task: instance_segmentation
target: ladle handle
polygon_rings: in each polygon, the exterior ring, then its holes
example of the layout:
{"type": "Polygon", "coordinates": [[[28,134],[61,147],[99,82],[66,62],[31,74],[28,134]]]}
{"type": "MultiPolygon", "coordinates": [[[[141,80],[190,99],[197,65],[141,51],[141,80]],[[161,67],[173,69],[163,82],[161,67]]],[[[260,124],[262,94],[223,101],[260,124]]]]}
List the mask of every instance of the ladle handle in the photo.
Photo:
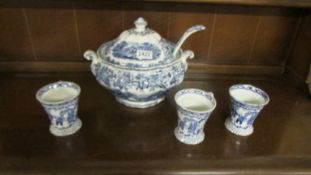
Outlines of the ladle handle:
{"type": "Polygon", "coordinates": [[[186,32],[185,32],[177,43],[175,48],[173,52],[173,56],[176,57],[176,55],[181,46],[188,37],[192,34],[199,31],[204,30],[205,30],[205,26],[201,25],[196,25],[194,26],[193,26],[186,30],[186,32]]]}

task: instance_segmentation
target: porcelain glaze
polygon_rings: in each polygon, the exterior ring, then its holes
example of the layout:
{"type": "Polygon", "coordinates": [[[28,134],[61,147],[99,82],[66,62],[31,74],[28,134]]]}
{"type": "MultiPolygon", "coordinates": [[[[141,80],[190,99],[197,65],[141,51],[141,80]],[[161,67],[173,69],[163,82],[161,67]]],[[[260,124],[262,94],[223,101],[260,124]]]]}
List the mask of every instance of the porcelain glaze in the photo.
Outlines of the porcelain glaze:
{"type": "Polygon", "coordinates": [[[53,135],[58,136],[65,136],[73,134],[81,128],[82,124],[81,120],[77,116],[79,95],[80,93],[80,88],[76,83],[70,82],[59,81],[54,83],[49,84],[41,88],[37,91],[36,98],[40,102],[44,109],[47,113],[51,123],[50,127],[50,131],[53,135]]]}
{"type": "MultiPolygon", "coordinates": [[[[184,75],[187,69],[187,59],[195,57],[192,51],[183,51],[179,48],[176,52],[176,58],[173,54],[176,45],[163,38],[157,33],[151,29],[147,28],[147,22],[142,18],[138,18],[135,22],[135,27],[126,31],[122,32],[118,38],[105,43],[100,46],[96,53],[93,51],[89,50],[84,53],[84,57],[89,60],[92,60],[91,70],[100,84],[113,92],[117,100],[121,103],[127,106],[137,108],[145,108],[153,106],[164,100],[166,92],[171,88],[179,84],[183,81],[184,75]]],[[[202,27],[192,28],[191,33],[205,29],[202,27]]]]}
{"type": "Polygon", "coordinates": [[[255,120],[259,113],[263,108],[269,101],[269,96],[262,90],[254,86],[246,84],[238,84],[230,87],[229,91],[231,102],[230,117],[226,119],[225,124],[226,128],[231,132],[237,135],[246,136],[252,134],[254,129],[253,124],[255,120]]]}
{"type": "Polygon", "coordinates": [[[175,101],[177,106],[178,118],[178,124],[174,131],[176,138],[183,143],[192,145],[200,143],[203,141],[205,136],[204,131],[204,127],[206,122],[215,108],[216,106],[216,101],[214,97],[213,93],[204,91],[199,89],[185,89],[176,93],[175,97],[175,101]]]}

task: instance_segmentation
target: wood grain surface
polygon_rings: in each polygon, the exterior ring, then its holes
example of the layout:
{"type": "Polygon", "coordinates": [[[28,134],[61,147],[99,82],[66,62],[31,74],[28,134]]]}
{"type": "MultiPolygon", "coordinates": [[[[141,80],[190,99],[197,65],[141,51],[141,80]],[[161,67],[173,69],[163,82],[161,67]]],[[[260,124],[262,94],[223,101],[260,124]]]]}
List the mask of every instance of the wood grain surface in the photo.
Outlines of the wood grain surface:
{"type": "MultiPolygon", "coordinates": [[[[124,3],[124,1],[131,2],[155,2],[176,3],[197,3],[216,4],[235,5],[240,5],[261,6],[267,6],[288,7],[309,8],[311,7],[311,2],[308,0],[123,0],[124,3]]],[[[0,2],[5,5],[25,5],[38,4],[38,3],[42,4],[46,4],[58,2],[73,3],[85,3],[83,2],[94,3],[100,2],[102,1],[94,0],[61,0],[57,1],[51,0],[30,0],[26,1],[20,0],[1,0],[0,2]]],[[[116,2],[113,0],[107,0],[105,1],[116,2]]]]}
{"type": "Polygon", "coordinates": [[[285,76],[293,82],[302,89],[302,90],[307,91],[307,86],[306,81],[309,70],[309,68],[311,64],[311,35],[310,31],[311,27],[311,16],[309,11],[305,17],[300,20],[300,26],[298,31],[297,32],[297,37],[294,43],[293,42],[292,52],[291,50],[289,57],[288,55],[287,62],[285,72],[285,76]]]}
{"type": "MultiPolygon", "coordinates": [[[[300,25],[299,21],[305,16],[304,9],[231,5],[190,3],[140,2],[127,1],[123,3],[108,1],[87,2],[83,1],[69,2],[61,1],[55,2],[42,1],[35,3],[14,5],[6,4],[0,8],[0,37],[5,39],[0,40],[0,55],[1,65],[10,64],[10,66],[0,66],[0,71],[5,71],[10,67],[10,71],[23,70],[33,63],[32,67],[36,67],[37,61],[62,65],[67,62],[83,62],[83,52],[88,49],[96,50],[101,44],[117,37],[122,31],[133,27],[134,20],[141,15],[148,21],[150,27],[169,40],[176,42],[185,30],[194,24],[203,24],[208,28],[204,31],[197,33],[190,37],[182,47],[184,50],[189,49],[193,50],[196,56],[191,62],[196,64],[225,67],[230,65],[242,68],[236,74],[248,72],[249,67],[266,67],[269,73],[269,67],[279,67],[284,70],[286,62],[291,45],[295,39],[297,29],[300,25]],[[18,62],[17,67],[12,66],[18,62]]],[[[47,71],[55,71],[47,66],[33,71],[39,71],[43,69],[47,71]]],[[[68,69],[60,66],[58,71],[68,69]]],[[[213,73],[213,71],[200,69],[206,71],[213,73]]],[[[231,73],[229,71],[222,74],[231,73]]],[[[283,74],[281,70],[279,75],[283,74]]]]}
{"type": "Polygon", "coordinates": [[[263,79],[259,80],[239,78],[217,80],[213,79],[202,81],[188,80],[170,91],[166,100],[153,108],[140,110],[125,107],[117,102],[112,94],[98,84],[93,77],[59,76],[52,77],[31,77],[1,76],[0,88],[2,93],[0,100],[0,174],[7,174],[164,174],[304,174],[311,174],[310,112],[311,114],[310,99],[303,93],[286,81],[277,79],[263,79]],[[66,137],[54,137],[48,132],[49,123],[47,115],[35,98],[36,91],[45,84],[60,80],[58,79],[77,82],[82,89],[79,105],[79,115],[83,122],[83,128],[74,135],[66,137]],[[175,139],[173,131],[177,124],[177,116],[173,96],[177,90],[192,87],[214,92],[217,102],[217,107],[207,122],[204,130],[206,135],[205,139],[201,144],[194,146],[184,145],[175,139]],[[250,83],[263,89],[269,94],[271,101],[259,115],[255,122],[255,133],[248,137],[238,137],[227,131],[224,126],[224,120],[228,116],[229,102],[228,88],[234,83],[250,83]]]}

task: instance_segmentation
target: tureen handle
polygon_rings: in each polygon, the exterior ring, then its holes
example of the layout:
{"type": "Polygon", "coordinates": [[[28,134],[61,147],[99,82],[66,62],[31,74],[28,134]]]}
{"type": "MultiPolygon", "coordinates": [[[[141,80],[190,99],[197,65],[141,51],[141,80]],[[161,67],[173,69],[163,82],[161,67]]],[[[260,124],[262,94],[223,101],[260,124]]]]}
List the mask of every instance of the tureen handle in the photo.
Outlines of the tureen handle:
{"type": "Polygon", "coordinates": [[[84,55],[83,55],[86,60],[92,61],[92,63],[97,63],[99,60],[97,55],[94,51],[90,50],[88,50],[84,52],[84,55]]]}
{"type": "Polygon", "coordinates": [[[185,50],[187,51],[182,52],[182,54],[180,58],[185,64],[187,64],[187,60],[189,57],[191,60],[194,56],[194,55],[193,51],[189,50],[185,50]]]}
{"type": "Polygon", "coordinates": [[[176,55],[179,50],[181,46],[188,37],[192,34],[199,31],[204,30],[205,30],[206,27],[202,25],[197,25],[193,26],[186,30],[186,31],[182,36],[177,43],[175,48],[173,52],[174,59],[176,56],[176,55]]]}

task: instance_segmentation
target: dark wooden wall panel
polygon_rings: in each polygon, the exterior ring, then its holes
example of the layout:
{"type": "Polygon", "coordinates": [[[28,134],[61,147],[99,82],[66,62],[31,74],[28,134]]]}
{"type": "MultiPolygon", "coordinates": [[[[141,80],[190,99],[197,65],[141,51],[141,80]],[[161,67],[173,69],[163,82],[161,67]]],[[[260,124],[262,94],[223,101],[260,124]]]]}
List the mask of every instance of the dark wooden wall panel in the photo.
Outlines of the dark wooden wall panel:
{"type": "Polygon", "coordinates": [[[252,46],[253,39],[254,40],[258,17],[256,15],[252,15],[251,13],[253,9],[248,7],[234,7],[230,6],[228,7],[222,7],[216,11],[216,15],[214,21],[214,29],[212,35],[210,54],[209,53],[208,61],[209,63],[224,64],[247,64],[247,60],[249,56],[252,46]]]}
{"type": "Polygon", "coordinates": [[[254,64],[275,65],[280,65],[284,63],[286,57],[287,51],[292,40],[292,37],[296,28],[297,22],[299,17],[299,13],[294,13],[285,9],[277,8],[267,8],[261,12],[263,14],[259,18],[258,30],[256,35],[254,49],[252,52],[250,59],[250,63],[254,64]]]}
{"type": "Polygon", "coordinates": [[[300,84],[305,85],[304,83],[307,77],[310,65],[311,65],[311,11],[309,11],[307,15],[305,15],[301,22],[300,31],[299,29],[297,39],[293,48],[293,50],[287,62],[287,67],[286,65],[287,73],[287,77],[292,80],[300,84]]]}
{"type": "Polygon", "coordinates": [[[210,46],[211,35],[213,28],[213,24],[215,7],[211,6],[204,6],[197,4],[191,4],[187,5],[181,4],[171,5],[170,9],[171,11],[169,17],[170,20],[169,25],[168,37],[172,42],[177,42],[184,32],[191,26],[201,24],[206,26],[206,30],[193,35],[186,41],[182,47],[184,50],[189,49],[195,52],[195,59],[192,60],[192,62],[206,62],[206,61],[210,46]]]}
{"type": "Polygon", "coordinates": [[[73,9],[56,9],[58,8],[46,9],[35,8],[31,9],[26,9],[26,16],[27,14],[31,34],[34,45],[35,50],[38,60],[58,61],[79,60],[81,56],[80,48],[78,39],[74,13],[73,9]]]}
{"type": "Polygon", "coordinates": [[[29,32],[27,28],[28,27],[25,18],[24,10],[19,8],[0,8],[0,60],[7,61],[11,61],[20,60],[24,61],[29,60],[35,60],[32,48],[32,44],[30,40],[29,32]]]}
{"type": "Polygon", "coordinates": [[[167,37],[168,27],[169,20],[168,19],[167,5],[164,3],[140,3],[139,5],[134,3],[125,3],[123,4],[124,20],[124,28],[127,29],[134,27],[134,21],[139,17],[143,17],[147,20],[148,24],[148,26],[157,32],[163,37],[167,37]]]}
{"type": "MultiPolygon", "coordinates": [[[[16,61],[10,66],[21,65],[17,70],[23,70],[22,62],[26,60],[37,61],[42,65],[45,61],[49,62],[53,61],[65,66],[64,62],[74,62],[86,64],[81,56],[86,49],[96,49],[103,43],[117,37],[122,31],[134,27],[133,21],[141,16],[147,20],[150,27],[171,41],[176,42],[185,30],[193,25],[202,24],[206,26],[208,30],[192,35],[181,48],[194,50],[196,57],[191,62],[190,68],[197,69],[196,72],[210,72],[206,69],[215,66],[216,71],[218,65],[226,73],[235,72],[235,68],[227,69],[229,64],[246,70],[237,71],[244,74],[257,66],[261,73],[272,72],[281,74],[288,51],[295,35],[301,9],[270,7],[257,7],[245,6],[200,4],[147,2],[140,3],[134,2],[96,2],[90,3],[83,1],[76,3],[53,3],[53,5],[43,4],[21,6],[11,9],[0,7],[0,38],[5,38],[0,41],[0,60],[7,61],[16,61]],[[7,35],[14,39],[8,39],[7,35]]],[[[2,71],[12,68],[6,67],[2,71]]],[[[38,67],[28,65],[25,67],[38,67]]]]}
{"type": "Polygon", "coordinates": [[[79,6],[76,11],[76,15],[78,28],[78,31],[80,42],[82,52],[88,49],[97,49],[103,42],[111,40],[117,37],[123,30],[123,15],[120,4],[116,3],[110,3],[105,5],[99,4],[93,5],[83,4],[83,7],[79,6]]]}

